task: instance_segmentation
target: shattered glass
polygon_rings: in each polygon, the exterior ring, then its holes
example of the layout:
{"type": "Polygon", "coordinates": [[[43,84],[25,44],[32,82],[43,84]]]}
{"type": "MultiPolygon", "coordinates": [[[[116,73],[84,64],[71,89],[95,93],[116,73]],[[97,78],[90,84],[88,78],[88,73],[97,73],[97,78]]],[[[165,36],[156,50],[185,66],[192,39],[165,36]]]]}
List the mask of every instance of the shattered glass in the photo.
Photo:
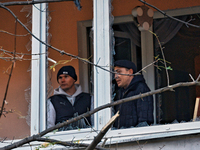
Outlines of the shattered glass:
{"type": "MultiPolygon", "coordinates": [[[[28,88],[24,90],[25,98],[28,103],[28,109],[26,119],[27,124],[30,126],[31,118],[31,86],[28,86],[30,87],[26,87],[28,88]]],[[[26,14],[27,22],[25,23],[26,27],[28,27],[30,30],[32,26],[32,6],[30,5],[27,6],[24,6],[21,10],[20,12],[27,12],[26,14]]],[[[53,90],[53,87],[51,81],[50,82],[51,77],[51,73],[49,71],[47,74],[47,97],[48,97],[52,94],[53,90]]],[[[49,45],[52,36],[48,31],[50,27],[49,24],[52,18],[51,17],[48,11],[48,5],[46,9],[44,10],[46,11],[47,9],[47,42],[49,45]]],[[[28,52],[30,52],[32,49],[32,36],[30,36],[30,40],[28,42],[25,46],[28,52]]],[[[31,70],[31,63],[29,67],[27,70],[27,72],[30,72],[31,70]]]]}
{"type": "MultiPolygon", "coordinates": [[[[68,125],[58,129],[58,131],[62,131],[71,130],[83,128],[89,128],[90,126],[85,123],[87,122],[86,117],[85,119],[81,119],[68,125]]],[[[78,115],[78,113],[76,113],[75,112],[74,117],[77,117],[78,115]]],[[[64,120],[63,122],[57,123],[59,124],[65,122],[64,120]]]]}

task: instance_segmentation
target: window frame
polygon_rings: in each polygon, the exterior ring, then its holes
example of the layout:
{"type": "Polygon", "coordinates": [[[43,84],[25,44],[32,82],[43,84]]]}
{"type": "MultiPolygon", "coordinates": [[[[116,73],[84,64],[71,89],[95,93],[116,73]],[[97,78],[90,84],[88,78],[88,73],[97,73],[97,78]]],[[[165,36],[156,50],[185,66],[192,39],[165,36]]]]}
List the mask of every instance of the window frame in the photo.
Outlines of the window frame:
{"type": "MultiPolygon", "coordinates": [[[[47,76],[46,78],[47,72],[47,68],[46,64],[47,59],[46,52],[46,46],[34,38],[32,38],[32,50],[31,69],[31,118],[30,133],[31,135],[36,134],[46,129],[46,90],[47,86],[46,82],[47,76]],[[36,54],[40,54],[38,53],[42,53],[44,54],[40,56],[38,55],[33,55],[36,54]]],[[[32,7],[32,32],[36,37],[42,41],[46,42],[46,13],[44,10],[43,12],[37,9],[38,8],[45,9],[47,4],[45,3],[41,3],[43,4],[37,4],[33,6],[32,7]]]]}
{"type": "MultiPolygon", "coordinates": [[[[145,127],[130,128],[126,129],[110,130],[108,132],[104,138],[112,139],[107,141],[107,144],[116,143],[117,143],[141,140],[159,138],[177,136],[191,134],[200,133],[200,122],[188,122],[184,123],[172,124],[160,125],[156,125],[145,127]]],[[[146,66],[147,65],[152,62],[153,62],[153,36],[149,35],[147,37],[145,32],[141,34],[141,40],[142,40],[146,41],[145,45],[142,45],[142,67],[146,66]],[[150,60],[150,57],[148,56],[152,56],[150,60]]],[[[177,9],[173,10],[169,10],[165,11],[168,15],[173,16],[177,16],[188,15],[198,13],[200,13],[200,6],[196,6],[194,7],[177,9]]],[[[155,84],[154,86],[155,81],[154,68],[152,68],[153,66],[149,68],[148,67],[149,71],[144,76],[151,90],[155,90],[155,84]],[[153,79],[152,81],[152,77],[153,75],[153,79]]],[[[126,15],[128,16],[123,16],[115,17],[114,19],[114,23],[119,23],[132,22],[132,15],[126,15]]],[[[154,19],[163,18],[164,16],[158,12],[156,11],[154,14],[154,19]]],[[[155,111],[154,109],[154,113],[156,113],[155,111]]],[[[154,105],[155,107],[155,102],[154,105]]]]}
{"type": "MultiPolygon", "coordinates": [[[[124,129],[114,130],[109,130],[104,138],[108,138],[111,140],[107,140],[107,144],[121,143],[125,142],[142,140],[167,137],[184,135],[189,134],[200,133],[200,122],[185,122],[187,123],[172,124],[160,125],[156,125],[148,127],[141,127],[124,129]]],[[[69,141],[83,140],[87,143],[91,142],[97,134],[96,132],[89,128],[85,129],[66,131],[50,133],[45,136],[55,139],[69,141]]],[[[106,87],[111,89],[111,78],[109,73],[104,74],[104,71],[101,72],[101,78],[98,77],[101,70],[99,68],[97,74],[97,71],[94,75],[95,82],[106,80],[110,84],[101,85],[101,90],[99,94],[94,93],[95,107],[111,102],[111,90],[105,92],[106,87]],[[102,101],[101,93],[103,93],[104,97],[107,97],[107,100],[102,101]]],[[[87,43],[86,38],[87,32],[86,28],[93,25],[90,19],[89,21],[83,21],[77,23],[78,28],[79,56],[86,59],[87,53],[87,43]]],[[[99,40],[96,35],[100,34],[101,30],[98,31],[97,29],[98,22],[104,22],[100,19],[96,19],[100,12],[104,12],[105,18],[108,12],[109,7],[105,13],[105,9],[108,4],[103,3],[96,0],[94,3],[94,27],[96,23],[96,28],[94,28],[94,38],[97,38],[94,42],[94,51],[98,51],[97,46],[99,40]],[[100,10],[104,7],[104,11],[100,10]]],[[[99,112],[95,114],[94,129],[98,131],[106,124],[111,117],[111,108],[99,112]],[[98,117],[100,116],[106,116],[104,117],[98,117]]],[[[143,67],[148,64],[152,62],[153,56],[153,48],[152,44],[153,42],[153,37],[150,36],[148,40],[148,44],[146,43],[142,49],[142,65],[143,67]],[[151,54],[150,55],[146,53],[150,49],[151,54]],[[151,59],[148,57],[152,55],[151,59]]],[[[169,15],[174,16],[192,14],[196,13],[200,13],[200,5],[195,7],[172,10],[164,11],[169,15]]],[[[88,78],[87,65],[79,63],[80,72],[83,72],[80,70],[84,70],[83,74],[81,73],[82,78],[80,80],[80,84],[84,85],[83,89],[88,89],[87,84],[89,83],[88,78]],[[83,80],[85,76],[87,80],[83,80]]],[[[147,74],[144,76],[146,80],[148,85],[150,86],[151,90],[155,90],[154,79],[154,69],[149,68],[150,71],[147,70],[147,74]]],[[[131,22],[133,17],[130,15],[125,16],[115,17],[114,23],[131,22]]],[[[100,56],[105,56],[107,53],[106,49],[110,49],[108,42],[105,44],[108,46],[105,50],[98,54],[95,55],[96,59],[94,63],[97,63],[100,56]]],[[[39,128],[41,126],[38,119],[34,120],[31,117],[31,129],[35,129],[35,122],[39,128]]],[[[107,22],[102,26],[98,27],[101,28],[106,27],[107,30],[105,34],[110,38],[109,33],[109,28],[107,22]]],[[[104,64],[98,64],[101,65],[106,65],[110,64],[110,55],[104,59],[104,64]]],[[[161,18],[164,16],[158,12],[154,12],[154,19],[161,18]]],[[[39,112],[38,103],[36,103],[37,111],[30,113],[39,115],[38,112],[39,112]]],[[[94,86],[96,93],[100,87],[99,87],[96,82],[94,86]]],[[[145,38],[146,33],[142,34],[142,38],[145,38]]],[[[105,38],[103,42],[111,40],[105,38]]],[[[110,19],[108,18],[105,20],[108,21],[110,19]]],[[[31,101],[35,100],[33,97],[31,101]]],[[[35,131],[31,133],[36,133],[35,131]]]]}

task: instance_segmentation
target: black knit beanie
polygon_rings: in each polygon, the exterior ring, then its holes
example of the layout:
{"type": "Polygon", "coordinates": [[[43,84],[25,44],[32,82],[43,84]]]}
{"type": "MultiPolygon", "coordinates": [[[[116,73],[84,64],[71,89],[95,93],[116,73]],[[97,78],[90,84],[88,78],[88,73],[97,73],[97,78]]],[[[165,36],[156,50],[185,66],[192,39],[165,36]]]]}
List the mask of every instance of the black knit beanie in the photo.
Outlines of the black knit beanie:
{"type": "Polygon", "coordinates": [[[66,74],[70,76],[76,81],[77,81],[77,77],[74,67],[70,66],[64,66],[61,68],[60,69],[57,74],[57,82],[58,80],[59,75],[64,74],[66,74]]]}
{"type": "Polygon", "coordinates": [[[118,60],[114,62],[114,67],[118,66],[119,67],[123,67],[128,69],[132,69],[134,74],[135,73],[137,72],[137,68],[135,64],[132,62],[128,60],[118,60]]]}

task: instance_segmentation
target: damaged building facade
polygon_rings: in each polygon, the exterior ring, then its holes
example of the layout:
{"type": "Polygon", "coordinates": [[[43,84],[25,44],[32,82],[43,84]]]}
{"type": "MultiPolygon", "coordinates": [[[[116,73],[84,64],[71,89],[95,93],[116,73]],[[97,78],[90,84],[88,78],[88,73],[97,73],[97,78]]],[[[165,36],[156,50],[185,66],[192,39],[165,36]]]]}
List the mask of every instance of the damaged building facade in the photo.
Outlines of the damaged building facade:
{"type": "MultiPolygon", "coordinates": [[[[112,82],[113,78],[113,74],[108,71],[113,71],[113,62],[117,60],[124,59],[133,61],[144,76],[148,85],[152,91],[181,82],[189,82],[196,79],[200,73],[200,2],[184,0],[180,2],[176,0],[172,2],[150,0],[145,2],[159,9],[159,11],[154,8],[143,3],[143,1],[123,0],[92,0],[82,0],[76,1],[57,2],[45,4],[39,4],[20,6],[8,6],[9,9],[13,11],[20,21],[31,31],[34,36],[31,36],[21,24],[17,23],[15,19],[9,12],[4,9],[0,9],[0,19],[3,21],[0,24],[0,71],[1,82],[0,91],[0,100],[3,101],[12,63],[15,62],[6,98],[3,114],[0,119],[0,141],[1,139],[0,147],[7,145],[12,139],[17,140],[36,134],[46,129],[46,102],[48,97],[52,94],[52,90],[58,87],[56,76],[57,72],[62,65],[73,65],[77,71],[78,79],[77,83],[81,84],[84,91],[92,94],[94,98],[94,108],[104,105],[113,101],[115,87],[112,82]],[[147,9],[151,9],[150,13],[145,16],[139,15],[136,9],[143,6],[147,9]],[[167,17],[163,12],[184,22],[180,22],[167,17]],[[17,53],[14,60],[12,53],[15,49],[17,53]],[[85,63],[86,59],[94,64],[85,63]],[[141,20],[150,24],[141,24],[141,20]],[[186,23],[190,23],[197,26],[191,26],[186,23]],[[13,37],[12,33],[18,35],[13,37]],[[45,43],[38,42],[39,39],[45,43]],[[152,20],[149,23],[149,16],[152,20]],[[44,44],[47,43],[49,47],[44,44]]],[[[103,138],[101,144],[105,141],[105,148],[112,149],[142,149],[146,150],[155,149],[199,149],[200,128],[199,113],[194,119],[195,104],[200,96],[200,87],[196,86],[180,87],[170,91],[154,95],[154,123],[148,126],[117,129],[111,128],[103,138]]],[[[93,129],[90,128],[50,133],[47,136],[54,139],[79,143],[90,143],[97,134],[94,130],[100,131],[113,115],[112,108],[107,108],[94,114],[93,119],[93,129]]],[[[66,147],[54,145],[45,149],[61,149],[66,147]]],[[[29,145],[26,145],[17,149],[31,149],[29,145]]],[[[32,147],[38,147],[41,143],[37,143],[32,147]]]]}

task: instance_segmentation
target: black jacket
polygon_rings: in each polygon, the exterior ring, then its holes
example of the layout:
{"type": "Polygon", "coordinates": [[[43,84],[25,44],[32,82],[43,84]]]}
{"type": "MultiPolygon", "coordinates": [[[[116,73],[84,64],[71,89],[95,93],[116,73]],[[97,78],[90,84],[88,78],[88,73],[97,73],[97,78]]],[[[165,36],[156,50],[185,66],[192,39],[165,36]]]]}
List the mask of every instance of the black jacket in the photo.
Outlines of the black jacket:
{"type": "MultiPolygon", "coordinates": [[[[56,112],[56,119],[55,124],[60,123],[74,117],[84,113],[88,111],[90,111],[91,103],[91,98],[90,94],[81,92],[79,95],[76,96],[75,101],[73,107],[72,105],[67,98],[66,95],[55,95],[51,97],[50,98],[56,112]]],[[[89,123],[91,123],[90,118],[89,116],[87,119],[89,123]]]]}
{"type": "MultiPolygon", "coordinates": [[[[137,124],[141,122],[145,122],[145,121],[149,124],[153,123],[153,96],[149,96],[147,97],[143,97],[145,98],[135,100],[121,104],[114,107],[116,113],[119,109],[120,110],[120,114],[119,118],[115,121],[114,126],[114,127],[119,128],[123,127],[127,128],[132,126],[136,126],[137,124]]],[[[135,75],[130,84],[126,89],[120,88],[117,93],[115,99],[115,101],[121,99],[137,95],[141,93],[145,93],[151,91],[145,82],[145,81],[142,75],[137,75],[136,77],[135,75]]]]}

